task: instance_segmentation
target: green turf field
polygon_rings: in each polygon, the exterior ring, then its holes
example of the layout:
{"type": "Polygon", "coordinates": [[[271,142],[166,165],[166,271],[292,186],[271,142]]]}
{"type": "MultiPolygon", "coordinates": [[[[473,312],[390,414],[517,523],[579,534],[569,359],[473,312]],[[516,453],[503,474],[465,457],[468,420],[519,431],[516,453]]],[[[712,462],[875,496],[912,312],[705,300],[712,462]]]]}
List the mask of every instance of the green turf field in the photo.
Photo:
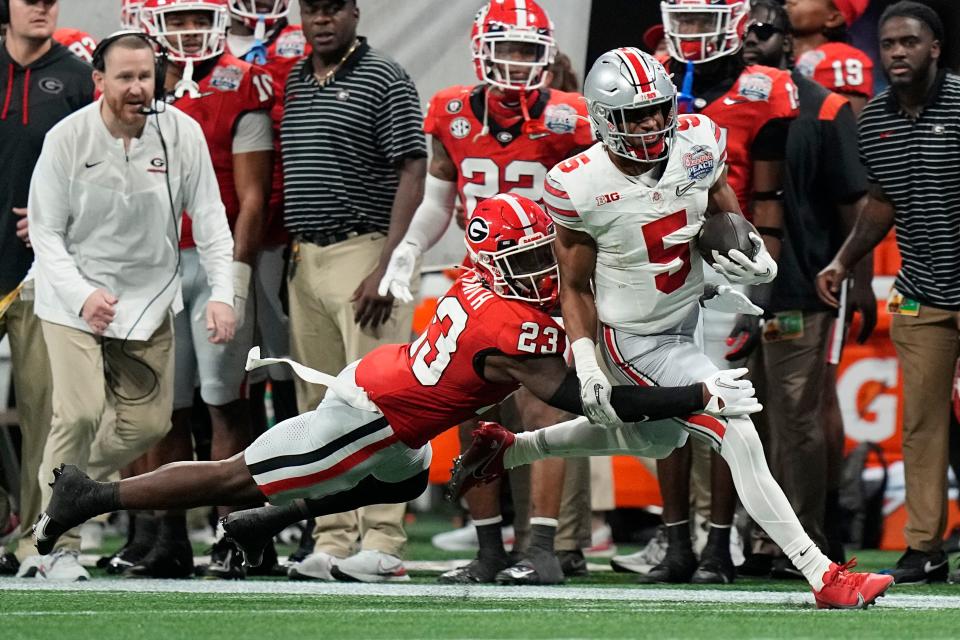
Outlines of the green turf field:
{"type": "MultiPolygon", "coordinates": [[[[626,575],[596,570],[590,577],[572,580],[565,586],[536,588],[452,587],[435,585],[435,573],[416,571],[410,583],[377,585],[307,583],[268,579],[228,582],[196,580],[174,581],[123,581],[95,571],[92,582],[76,584],[51,584],[36,580],[0,579],[0,640],[43,638],[113,640],[203,638],[314,638],[580,638],[802,638],[960,638],[960,586],[945,585],[894,589],[869,611],[817,611],[803,583],[741,580],[727,588],[639,587],[626,575]]],[[[439,552],[429,546],[429,536],[446,526],[441,520],[424,518],[410,526],[410,560],[442,560],[465,555],[439,552]]],[[[893,565],[898,553],[866,552],[859,554],[862,569],[876,569],[893,565]]]]}

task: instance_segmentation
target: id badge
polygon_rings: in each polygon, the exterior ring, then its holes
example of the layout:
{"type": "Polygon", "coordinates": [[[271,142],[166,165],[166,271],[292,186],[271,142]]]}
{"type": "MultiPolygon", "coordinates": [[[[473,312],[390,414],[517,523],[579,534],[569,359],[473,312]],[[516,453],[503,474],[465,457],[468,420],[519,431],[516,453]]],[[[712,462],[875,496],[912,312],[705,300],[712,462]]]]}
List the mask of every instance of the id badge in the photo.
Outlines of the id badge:
{"type": "Polygon", "coordinates": [[[920,303],[917,301],[901,294],[893,287],[887,301],[887,311],[892,314],[915,317],[919,315],[920,303]]]}
{"type": "Polygon", "coordinates": [[[776,313],[775,317],[765,321],[763,329],[763,341],[766,343],[797,339],[803,337],[804,333],[803,313],[800,311],[786,311],[776,313]]]}

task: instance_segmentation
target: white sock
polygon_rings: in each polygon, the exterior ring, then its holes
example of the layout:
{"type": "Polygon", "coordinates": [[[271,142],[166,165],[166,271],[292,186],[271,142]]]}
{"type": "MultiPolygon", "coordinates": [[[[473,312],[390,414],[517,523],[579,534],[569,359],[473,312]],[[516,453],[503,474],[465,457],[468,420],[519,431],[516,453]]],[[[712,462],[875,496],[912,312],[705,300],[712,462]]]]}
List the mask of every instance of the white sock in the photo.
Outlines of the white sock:
{"type": "Polygon", "coordinates": [[[744,508],[753,519],[785,553],[791,561],[803,574],[815,591],[819,591],[823,586],[823,576],[832,563],[813,542],[804,530],[782,490],[772,476],[767,466],[760,441],[753,423],[747,418],[727,419],[727,427],[722,443],[721,454],[730,467],[736,489],[744,508]]]}

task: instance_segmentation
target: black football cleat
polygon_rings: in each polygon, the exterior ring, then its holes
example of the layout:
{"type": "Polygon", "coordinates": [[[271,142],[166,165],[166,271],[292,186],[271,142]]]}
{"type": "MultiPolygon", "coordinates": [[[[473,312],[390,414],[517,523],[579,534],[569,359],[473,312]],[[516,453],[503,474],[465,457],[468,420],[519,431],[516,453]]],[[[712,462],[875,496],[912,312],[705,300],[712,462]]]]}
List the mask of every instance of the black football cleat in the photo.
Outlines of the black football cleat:
{"type": "Polygon", "coordinates": [[[159,579],[177,579],[190,578],[194,575],[193,552],[190,543],[176,541],[178,542],[159,542],[144,558],[134,565],[125,569],[121,574],[123,578],[140,579],[154,578],[159,579]]]}
{"type": "Polygon", "coordinates": [[[556,555],[560,563],[563,574],[567,577],[587,577],[589,573],[586,560],[582,551],[578,550],[562,550],[556,551],[556,555]]]}
{"type": "Polygon", "coordinates": [[[480,422],[478,428],[473,431],[473,440],[469,448],[454,460],[454,465],[445,495],[447,500],[453,502],[457,500],[472,487],[488,483],[504,475],[503,457],[505,452],[515,442],[515,435],[498,424],[490,422],[480,422]]]}
{"type": "Polygon", "coordinates": [[[102,485],[92,480],[75,465],[62,465],[54,471],[54,482],[49,485],[53,488],[52,497],[44,512],[39,516],[33,528],[37,549],[40,555],[47,555],[51,553],[57,540],[63,533],[95,516],[110,510],[109,505],[104,505],[102,485]]]}
{"type": "Polygon", "coordinates": [[[698,567],[697,559],[689,545],[675,545],[671,544],[667,549],[664,559],[658,564],[651,568],[649,572],[637,576],[637,582],[643,584],[672,583],[689,583],[698,567]]]}
{"type": "Polygon", "coordinates": [[[210,579],[230,579],[234,580],[245,579],[247,575],[243,562],[243,555],[236,543],[224,536],[214,544],[211,550],[211,561],[199,573],[202,577],[210,579]]]}
{"type": "Polygon", "coordinates": [[[565,583],[565,577],[559,561],[555,553],[531,548],[527,552],[521,561],[499,572],[496,576],[496,583],[502,585],[557,585],[565,583]]]}
{"type": "Polygon", "coordinates": [[[270,527],[265,527],[262,515],[268,514],[275,507],[265,506],[234,512],[219,520],[218,527],[222,528],[224,537],[235,543],[237,549],[242,553],[243,559],[247,567],[259,567],[263,562],[265,550],[273,540],[273,534],[270,527]]]}
{"type": "Polygon", "coordinates": [[[694,584],[731,584],[735,581],[736,570],[729,552],[729,546],[725,549],[716,549],[707,544],[702,553],[698,567],[691,577],[690,582],[694,584]]]}
{"type": "Polygon", "coordinates": [[[510,557],[505,554],[501,556],[489,556],[483,553],[466,565],[447,571],[439,576],[438,582],[442,584],[490,584],[495,582],[497,574],[511,565],[510,557]]]}

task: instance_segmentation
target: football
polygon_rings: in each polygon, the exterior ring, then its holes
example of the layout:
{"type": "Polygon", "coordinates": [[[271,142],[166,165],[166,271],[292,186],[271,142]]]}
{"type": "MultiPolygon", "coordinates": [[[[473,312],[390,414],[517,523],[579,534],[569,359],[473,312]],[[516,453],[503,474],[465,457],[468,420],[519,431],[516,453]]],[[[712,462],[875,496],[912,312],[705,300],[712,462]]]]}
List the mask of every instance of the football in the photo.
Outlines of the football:
{"type": "Polygon", "coordinates": [[[716,250],[720,255],[728,256],[730,250],[737,249],[751,259],[756,256],[758,249],[751,241],[749,237],[750,232],[759,234],[756,228],[740,214],[729,212],[720,212],[707,217],[701,228],[698,238],[698,249],[703,259],[709,264],[714,264],[713,251],[716,250]]]}

